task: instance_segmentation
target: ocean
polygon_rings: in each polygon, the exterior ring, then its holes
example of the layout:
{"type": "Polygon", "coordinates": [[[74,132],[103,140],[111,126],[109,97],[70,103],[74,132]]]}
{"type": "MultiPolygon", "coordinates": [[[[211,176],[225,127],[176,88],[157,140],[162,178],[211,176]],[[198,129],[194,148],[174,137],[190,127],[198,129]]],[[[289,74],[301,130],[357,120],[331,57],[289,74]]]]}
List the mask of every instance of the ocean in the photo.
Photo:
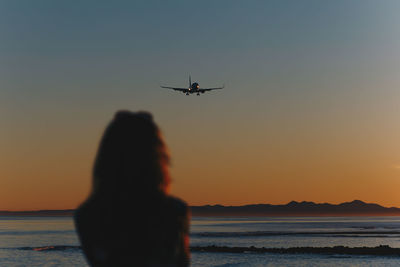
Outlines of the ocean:
{"type": "MultiPolygon", "coordinates": [[[[235,218],[195,217],[191,221],[190,247],[204,247],[204,250],[198,249],[192,252],[191,266],[340,266],[400,266],[400,255],[384,255],[380,253],[376,255],[353,255],[340,252],[328,253],[316,253],[308,251],[300,253],[276,253],[247,251],[248,248],[278,248],[313,247],[313,248],[342,246],[349,247],[370,247],[389,246],[393,248],[400,248],[400,217],[239,217],[235,218]],[[221,247],[241,247],[237,252],[221,252],[221,247]]],[[[79,247],[79,243],[71,217],[40,217],[0,216],[0,266],[87,266],[85,259],[79,247]]],[[[381,247],[383,251],[387,247],[381,247]]]]}

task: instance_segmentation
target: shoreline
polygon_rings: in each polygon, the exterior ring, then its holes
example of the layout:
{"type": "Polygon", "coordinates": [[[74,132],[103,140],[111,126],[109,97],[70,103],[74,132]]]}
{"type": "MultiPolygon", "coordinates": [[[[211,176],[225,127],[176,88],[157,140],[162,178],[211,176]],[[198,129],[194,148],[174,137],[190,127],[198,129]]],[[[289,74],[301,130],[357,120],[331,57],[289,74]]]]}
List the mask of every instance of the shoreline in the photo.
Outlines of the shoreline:
{"type": "MultiPolygon", "coordinates": [[[[248,247],[239,247],[217,246],[214,245],[210,246],[191,246],[190,248],[191,252],[210,253],[262,253],[285,254],[321,254],[330,255],[334,254],[341,255],[353,255],[376,256],[400,256],[400,248],[393,248],[387,245],[382,245],[374,247],[352,247],[344,246],[322,247],[300,247],[278,248],[274,248],[256,247],[252,246],[248,247]]],[[[0,248],[1,249],[7,249],[30,250],[40,252],[56,251],[75,250],[81,250],[81,246],[44,246],[40,247],[28,247],[6,248],[0,248]]]]}

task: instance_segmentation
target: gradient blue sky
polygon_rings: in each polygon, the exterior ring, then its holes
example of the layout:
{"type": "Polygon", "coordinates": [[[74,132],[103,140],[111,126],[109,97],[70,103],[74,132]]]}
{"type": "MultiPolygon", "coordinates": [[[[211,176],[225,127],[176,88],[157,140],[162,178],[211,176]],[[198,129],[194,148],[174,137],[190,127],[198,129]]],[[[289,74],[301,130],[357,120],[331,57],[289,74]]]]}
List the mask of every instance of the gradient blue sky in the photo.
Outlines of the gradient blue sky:
{"type": "Polygon", "coordinates": [[[117,109],[150,110],[162,129],[172,154],[173,193],[195,205],[206,204],[284,203],[293,200],[304,200],[336,203],[357,198],[390,206],[400,206],[400,196],[395,189],[400,187],[400,91],[400,33],[400,1],[220,1],[0,1],[0,209],[74,208],[89,192],[92,162],[102,131],[117,109]],[[198,96],[187,96],[162,88],[158,85],[186,86],[189,74],[204,87],[226,84],[226,89],[198,96]]]}

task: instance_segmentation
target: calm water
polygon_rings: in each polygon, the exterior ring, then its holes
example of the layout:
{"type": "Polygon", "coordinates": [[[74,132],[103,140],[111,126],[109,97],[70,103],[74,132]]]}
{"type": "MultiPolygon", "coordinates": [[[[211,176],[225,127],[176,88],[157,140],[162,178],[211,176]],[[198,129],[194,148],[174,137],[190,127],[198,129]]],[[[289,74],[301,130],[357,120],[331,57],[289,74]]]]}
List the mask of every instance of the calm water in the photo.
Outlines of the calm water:
{"type": "MultiPolygon", "coordinates": [[[[191,246],[198,246],[215,245],[219,246],[264,247],[296,247],[300,246],[327,247],[342,245],[351,247],[388,245],[392,247],[400,248],[400,217],[331,217],[327,218],[303,217],[278,218],[264,217],[256,218],[193,218],[191,228],[191,246]]],[[[79,243],[74,228],[72,218],[68,217],[59,218],[43,217],[0,217],[0,266],[87,266],[84,257],[78,247],[79,243]],[[53,250],[35,251],[35,247],[52,246],[59,248],[68,248],[63,250],[53,250]]],[[[400,266],[400,257],[329,255],[297,254],[287,255],[264,253],[259,254],[253,253],[215,253],[197,252],[192,254],[192,266],[359,266],[400,266]]]]}

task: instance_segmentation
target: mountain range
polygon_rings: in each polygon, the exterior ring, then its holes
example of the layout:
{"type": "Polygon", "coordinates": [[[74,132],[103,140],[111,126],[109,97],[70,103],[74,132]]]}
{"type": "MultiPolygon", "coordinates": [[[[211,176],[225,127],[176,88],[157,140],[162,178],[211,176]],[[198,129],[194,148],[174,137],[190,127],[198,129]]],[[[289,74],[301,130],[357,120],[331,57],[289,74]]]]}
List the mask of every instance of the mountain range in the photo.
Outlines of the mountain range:
{"type": "MultiPolygon", "coordinates": [[[[192,216],[400,216],[400,208],[392,207],[388,208],[377,204],[364,202],[359,200],[355,200],[350,202],[345,202],[340,204],[318,203],[304,201],[300,202],[292,201],[286,204],[281,205],[263,204],[256,204],[237,206],[209,205],[199,206],[191,206],[192,216]]],[[[26,211],[0,211],[0,216],[72,216],[74,211],[75,210],[70,209],[66,210],[48,210],[26,211]]]]}
{"type": "Polygon", "coordinates": [[[292,201],[287,204],[282,205],[262,204],[257,204],[238,206],[206,205],[204,206],[192,206],[191,208],[193,216],[366,216],[370,215],[377,216],[400,216],[400,208],[392,207],[388,208],[374,203],[368,203],[358,200],[339,204],[319,203],[309,202],[305,201],[301,202],[292,201]]]}

